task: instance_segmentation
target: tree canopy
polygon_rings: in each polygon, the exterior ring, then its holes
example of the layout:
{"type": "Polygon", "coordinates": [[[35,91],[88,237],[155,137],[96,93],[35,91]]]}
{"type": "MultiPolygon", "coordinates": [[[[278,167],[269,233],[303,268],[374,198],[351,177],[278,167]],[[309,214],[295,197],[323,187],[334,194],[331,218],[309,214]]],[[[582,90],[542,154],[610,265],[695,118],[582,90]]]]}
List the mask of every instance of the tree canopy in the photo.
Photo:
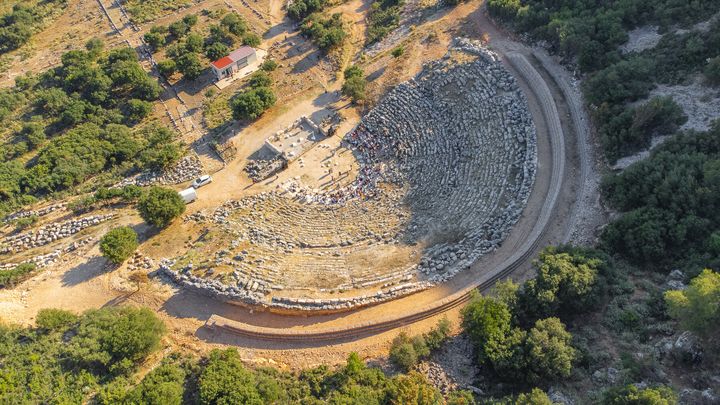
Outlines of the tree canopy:
{"type": "Polygon", "coordinates": [[[148,223],[158,228],[163,228],[169,225],[172,221],[183,213],[186,207],[184,202],[177,192],[171,189],[156,186],[149,189],[140,199],[137,208],[142,218],[148,223]]]}
{"type": "Polygon", "coordinates": [[[132,228],[125,226],[113,229],[104,235],[100,241],[100,250],[103,255],[113,263],[120,264],[130,257],[134,253],[137,248],[138,244],[137,234],[132,228]]]}
{"type": "Polygon", "coordinates": [[[681,323],[683,327],[705,336],[716,336],[720,329],[720,274],[706,268],[691,281],[686,290],[671,290],[664,293],[670,315],[681,323]]]}

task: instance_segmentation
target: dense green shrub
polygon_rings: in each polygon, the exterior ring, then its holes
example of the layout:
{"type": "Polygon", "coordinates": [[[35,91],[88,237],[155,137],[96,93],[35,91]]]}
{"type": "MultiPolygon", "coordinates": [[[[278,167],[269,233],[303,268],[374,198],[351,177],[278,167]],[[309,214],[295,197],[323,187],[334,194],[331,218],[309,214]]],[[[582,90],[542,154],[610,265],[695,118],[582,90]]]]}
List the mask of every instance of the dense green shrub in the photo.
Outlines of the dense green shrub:
{"type": "Polygon", "coordinates": [[[548,247],[540,253],[539,257],[533,264],[538,276],[525,282],[521,289],[514,294],[516,305],[510,307],[514,314],[523,324],[530,325],[536,320],[544,317],[553,316],[569,317],[590,310],[605,292],[604,287],[607,282],[605,278],[609,274],[608,259],[601,252],[594,250],[564,246],[559,248],[553,247],[548,247]]]}
{"type": "Polygon", "coordinates": [[[628,385],[623,387],[612,388],[606,391],[602,399],[602,405],[634,405],[639,404],[666,405],[673,405],[677,404],[677,396],[670,387],[662,386],[643,388],[639,388],[635,385],[628,385]]]}
{"type": "Polygon", "coordinates": [[[204,38],[200,34],[192,32],[187,35],[185,39],[185,49],[189,52],[202,52],[204,43],[204,38]]]}
{"type": "Polygon", "coordinates": [[[514,402],[513,405],[555,405],[555,403],[549,398],[545,392],[537,388],[533,388],[530,392],[526,393],[521,393],[514,402]]]}
{"type": "Polygon", "coordinates": [[[37,215],[30,215],[30,216],[19,218],[12,222],[14,226],[15,232],[19,232],[35,224],[39,219],[37,215]]]}
{"type": "Polygon", "coordinates": [[[132,359],[142,360],[155,346],[162,326],[149,310],[126,308],[106,308],[77,316],[63,310],[42,310],[38,312],[37,319],[38,328],[23,328],[0,326],[0,362],[3,366],[0,370],[0,403],[17,404],[22,403],[73,404],[91,402],[90,397],[100,385],[113,379],[107,372],[107,368],[119,371],[118,363],[133,364],[135,360],[121,360],[132,359]]]}
{"type": "Polygon", "coordinates": [[[249,79],[248,84],[251,88],[267,87],[271,85],[272,81],[268,74],[263,71],[257,71],[252,74],[249,79]]]}
{"type": "Polygon", "coordinates": [[[172,23],[168,26],[168,30],[171,35],[176,38],[181,38],[189,33],[191,27],[181,20],[179,20],[172,23]]]}
{"type": "Polygon", "coordinates": [[[167,59],[158,62],[157,67],[160,73],[167,78],[173,75],[177,70],[177,66],[175,61],[171,59],[167,59]]]}
{"type": "Polygon", "coordinates": [[[152,110],[153,104],[147,101],[136,99],[130,99],[127,103],[124,108],[124,114],[127,120],[128,124],[133,125],[138,123],[148,117],[152,110]]]}
{"type": "Polygon", "coordinates": [[[267,72],[271,72],[277,69],[278,65],[278,63],[273,59],[268,59],[264,60],[260,67],[263,71],[267,72]]]}
{"type": "Polygon", "coordinates": [[[656,68],[651,59],[637,56],[617,63],[595,73],[583,83],[584,93],[587,101],[599,107],[605,105],[615,105],[623,102],[634,101],[647,96],[654,86],[653,79],[653,74],[656,68]]]}
{"type": "Polygon", "coordinates": [[[303,35],[312,39],[313,41],[322,51],[327,52],[341,44],[347,35],[345,31],[341,13],[336,13],[327,18],[318,13],[314,13],[305,18],[302,23],[300,28],[303,35]]]}
{"type": "Polygon", "coordinates": [[[255,119],[261,115],[276,102],[276,97],[269,87],[257,87],[240,93],[230,100],[230,105],[233,112],[233,117],[237,120],[250,120],[255,119]]]}
{"type": "Polygon", "coordinates": [[[179,144],[175,139],[175,133],[165,127],[157,125],[150,125],[139,132],[140,134],[147,142],[147,147],[138,153],[138,160],[143,168],[162,169],[170,167],[180,159],[183,153],[179,144]]]}
{"type": "Polygon", "coordinates": [[[263,402],[255,386],[254,375],[243,367],[236,349],[227,349],[223,351],[215,349],[208,356],[208,360],[199,378],[198,385],[200,404],[254,404],[261,405],[263,402]]]}
{"type": "Polygon", "coordinates": [[[217,60],[226,56],[229,54],[230,50],[224,43],[220,42],[215,42],[205,47],[205,53],[206,57],[212,61],[217,60]]]}
{"type": "Polygon", "coordinates": [[[252,47],[258,47],[261,43],[261,38],[257,34],[250,32],[246,32],[242,37],[242,44],[245,45],[252,47]]]}
{"type": "Polygon", "coordinates": [[[93,195],[96,200],[106,200],[110,199],[119,198],[124,202],[134,202],[138,200],[142,194],[142,188],[138,186],[134,185],[127,185],[120,188],[99,188],[93,195]]]}
{"type": "Polygon", "coordinates": [[[688,24],[698,21],[720,9],[720,5],[712,0],[701,0],[693,2],[679,2],[672,0],[648,2],[640,0],[596,2],[592,1],[560,2],[549,2],[542,0],[488,0],[488,9],[490,14],[519,30],[526,31],[536,39],[548,41],[554,49],[565,55],[576,59],[582,70],[591,71],[603,68],[620,60],[621,56],[617,48],[628,39],[626,31],[640,25],[653,23],[665,27],[679,23],[688,24]]]}
{"type": "MultiPolygon", "coordinates": [[[[235,349],[215,350],[199,360],[172,353],[138,382],[128,374],[116,374],[130,371],[155,348],[162,330],[153,314],[146,309],[120,308],[115,307],[88,312],[78,317],[63,311],[41,312],[46,327],[34,329],[0,326],[0,377],[4,383],[0,387],[0,403],[78,403],[119,404],[239,403],[368,404],[443,404],[443,396],[418,373],[389,377],[379,369],[369,367],[354,353],[349,356],[346,364],[335,369],[322,366],[293,373],[267,368],[253,370],[244,367],[235,349]]],[[[469,392],[449,392],[447,403],[453,405],[470,405],[475,403],[469,392]]]]}
{"type": "Polygon", "coordinates": [[[526,332],[512,325],[512,315],[509,309],[505,304],[494,299],[475,294],[467,305],[462,309],[463,326],[477,350],[477,356],[480,364],[491,366],[501,378],[522,378],[527,366],[523,345],[526,336],[526,332]]]}
{"type": "Polygon", "coordinates": [[[650,157],[631,166],[619,174],[606,177],[602,185],[603,193],[613,207],[624,213],[604,229],[601,238],[608,251],[621,254],[636,264],[654,264],[672,262],[679,259],[697,257],[712,260],[712,236],[720,227],[720,217],[716,206],[720,192],[720,122],[716,122],[709,132],[690,133],[670,139],[654,149],[650,157]]]}
{"type": "Polygon", "coordinates": [[[447,318],[440,319],[437,325],[426,334],[411,337],[404,332],[402,332],[393,339],[389,354],[389,359],[397,366],[406,371],[412,369],[418,362],[427,358],[432,351],[439,349],[449,336],[451,325],[447,318]]]}
{"type": "Polygon", "coordinates": [[[105,257],[113,263],[120,264],[130,257],[134,253],[138,246],[137,234],[132,228],[125,226],[122,227],[114,228],[103,236],[100,241],[100,250],[104,257],[105,257]]]}
{"type": "Polygon", "coordinates": [[[392,341],[389,357],[390,361],[405,371],[412,369],[417,364],[419,360],[418,356],[410,338],[403,332],[392,341]]]}
{"type": "Polygon", "coordinates": [[[670,33],[663,36],[657,46],[643,53],[655,60],[655,74],[660,82],[671,84],[684,83],[693,74],[702,72],[710,58],[717,57],[720,46],[720,21],[716,21],[710,26],[708,31],[692,31],[680,34],[670,33]]]}
{"type": "Polygon", "coordinates": [[[36,32],[40,29],[44,20],[51,15],[63,9],[67,5],[67,0],[48,0],[46,1],[34,1],[20,2],[14,5],[11,12],[0,16],[0,55],[18,48],[27,42],[32,36],[36,32]]]}
{"type": "Polygon", "coordinates": [[[115,373],[125,373],[129,371],[149,354],[158,348],[161,338],[165,331],[163,323],[148,308],[114,307],[92,310],[81,317],[74,335],[68,344],[66,350],[68,358],[75,364],[90,369],[115,373]]]}
{"type": "Polygon", "coordinates": [[[13,287],[25,279],[36,269],[36,265],[33,263],[23,263],[18,265],[14,268],[10,270],[0,270],[0,287],[4,288],[13,287]]]}
{"type": "Polygon", "coordinates": [[[557,318],[548,318],[538,320],[528,333],[526,342],[527,362],[529,369],[527,380],[534,381],[549,380],[562,378],[570,375],[577,353],[571,344],[572,335],[565,330],[565,325],[557,318]]]}
{"type": "MultiPolygon", "coordinates": [[[[24,123],[9,144],[3,144],[4,163],[0,163],[0,210],[10,209],[43,195],[69,189],[102,172],[125,171],[144,168],[138,153],[152,144],[131,128],[119,124],[135,125],[146,118],[152,107],[150,101],[159,97],[159,84],[140,67],[135,51],[129,48],[117,48],[104,53],[101,40],[92,39],[86,45],[86,50],[73,50],[61,56],[61,65],[43,74],[41,78],[20,77],[15,88],[11,93],[0,93],[0,106],[12,112],[23,104],[32,118],[27,122],[26,117],[14,116],[9,119],[8,126],[24,123]],[[37,151],[29,159],[22,155],[32,151],[37,151]]],[[[156,143],[157,148],[165,147],[156,143]]]]}
{"type": "Polygon", "coordinates": [[[195,53],[187,52],[181,54],[174,60],[178,71],[183,74],[183,78],[190,80],[194,80],[198,78],[202,73],[205,69],[198,56],[195,53]]]}
{"type": "Polygon", "coordinates": [[[599,123],[604,123],[599,129],[602,145],[608,159],[612,161],[620,157],[628,155],[650,146],[651,140],[655,136],[672,134],[683,124],[687,121],[687,117],[680,106],[675,103],[671,97],[654,97],[647,102],[635,108],[628,108],[618,114],[614,108],[599,110],[596,114],[599,123]]]}
{"type": "Polygon", "coordinates": [[[366,43],[371,44],[378,42],[386,36],[392,31],[398,27],[400,18],[400,13],[405,1],[401,0],[377,0],[372,3],[371,9],[368,18],[367,36],[366,43]]]}
{"type": "Polygon", "coordinates": [[[248,28],[247,24],[243,18],[235,12],[232,12],[227,14],[222,18],[221,23],[229,32],[237,36],[242,36],[247,32],[248,28]]]}
{"type": "Polygon", "coordinates": [[[185,204],[177,192],[171,189],[156,186],[149,189],[140,199],[137,207],[141,217],[148,223],[158,228],[163,228],[167,226],[185,211],[185,204]]]}
{"type": "Polygon", "coordinates": [[[156,51],[163,47],[166,44],[167,40],[168,27],[164,26],[156,26],[151,27],[149,31],[143,37],[144,41],[150,46],[153,51],[156,51]]]}
{"type": "Polygon", "coordinates": [[[129,387],[126,380],[120,379],[102,389],[95,398],[98,404],[104,405],[125,404],[147,404],[178,405],[182,404],[185,391],[186,370],[178,365],[167,362],[154,369],[144,377],[139,385],[135,387],[129,387]]]}
{"type": "Polygon", "coordinates": [[[322,11],[326,4],[326,0],[295,0],[288,6],[287,10],[289,17],[295,20],[299,21],[313,13],[317,12],[322,11]]]}
{"type": "Polygon", "coordinates": [[[42,309],[37,313],[36,320],[36,324],[38,328],[50,330],[59,330],[66,329],[77,322],[79,318],[77,315],[71,312],[59,309],[42,309]]]}

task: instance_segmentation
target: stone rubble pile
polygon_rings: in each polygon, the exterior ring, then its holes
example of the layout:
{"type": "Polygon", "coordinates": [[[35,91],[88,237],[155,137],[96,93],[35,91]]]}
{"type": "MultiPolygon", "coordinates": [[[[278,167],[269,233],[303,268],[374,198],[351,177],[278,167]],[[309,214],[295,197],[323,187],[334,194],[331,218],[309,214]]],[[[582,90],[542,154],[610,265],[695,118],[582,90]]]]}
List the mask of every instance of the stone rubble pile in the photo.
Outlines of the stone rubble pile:
{"type": "Polygon", "coordinates": [[[4,222],[9,222],[18,219],[33,216],[41,217],[49,214],[55,211],[65,208],[67,204],[65,203],[58,203],[45,207],[35,210],[20,211],[13,213],[9,215],[4,218],[4,222]]]}
{"type": "Polygon", "coordinates": [[[90,227],[113,218],[115,214],[93,215],[75,219],[49,224],[28,232],[16,235],[9,236],[4,238],[0,247],[0,254],[4,254],[14,252],[18,252],[45,245],[62,238],[68,237],[90,227]]]}
{"type": "Polygon", "coordinates": [[[202,163],[196,155],[192,154],[183,158],[172,167],[166,170],[161,171],[157,170],[146,171],[133,177],[127,178],[115,185],[115,187],[122,187],[128,185],[147,186],[156,184],[165,185],[173,185],[196,179],[204,173],[202,163]]]}
{"type": "Polygon", "coordinates": [[[149,270],[153,269],[155,266],[154,262],[151,258],[144,256],[139,252],[135,252],[135,253],[127,262],[127,266],[128,270],[141,270],[139,269],[149,270]]]}
{"type": "Polygon", "coordinates": [[[256,183],[264,180],[287,168],[288,163],[286,159],[279,155],[271,159],[261,160],[251,160],[244,168],[244,170],[252,181],[256,183]]]}
{"type": "MultiPolygon", "coordinates": [[[[418,291],[447,280],[468,267],[483,255],[499,247],[521,215],[533,185],[537,165],[536,134],[526,100],[513,76],[506,71],[496,55],[474,42],[457,39],[455,49],[478,56],[472,62],[456,63],[446,59],[429,63],[417,77],[396,87],[344,139],[345,145],[353,151],[360,165],[358,177],[348,186],[324,191],[313,190],[297,181],[288,181],[277,190],[228,202],[211,213],[189,215],[186,220],[217,223],[234,239],[229,250],[215,256],[215,265],[234,268],[231,279],[206,281],[210,290],[223,297],[291,309],[308,310],[331,310],[370,304],[418,291]],[[357,256],[374,257],[380,246],[417,247],[415,264],[400,263],[394,268],[380,271],[371,264],[360,269],[351,265],[357,256]],[[377,292],[354,297],[326,299],[293,298],[297,291],[338,292],[379,287],[377,292]]],[[[203,279],[180,270],[175,277],[200,289],[203,279]]]]}
{"type": "Polygon", "coordinates": [[[425,376],[429,383],[439,389],[443,395],[447,395],[451,392],[458,389],[458,385],[451,379],[440,365],[431,361],[426,361],[416,365],[416,371],[425,376]]]}
{"type": "MultiPolygon", "coordinates": [[[[90,237],[72,243],[63,249],[57,249],[49,253],[35,256],[23,263],[34,263],[37,268],[43,268],[55,264],[64,254],[76,251],[79,248],[86,245],[94,239],[90,237]]],[[[0,264],[0,270],[10,270],[22,263],[6,263],[8,264],[0,264]]]]}

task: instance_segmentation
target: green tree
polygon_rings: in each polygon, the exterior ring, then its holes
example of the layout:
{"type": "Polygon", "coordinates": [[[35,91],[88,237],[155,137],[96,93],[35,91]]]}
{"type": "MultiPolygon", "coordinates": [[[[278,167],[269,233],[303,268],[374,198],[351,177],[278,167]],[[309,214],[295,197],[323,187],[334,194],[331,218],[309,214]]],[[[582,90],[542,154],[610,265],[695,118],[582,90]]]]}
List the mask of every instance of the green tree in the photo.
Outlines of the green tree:
{"type": "Polygon", "coordinates": [[[152,26],[148,33],[144,34],[143,38],[148,45],[155,51],[159,49],[166,44],[166,35],[169,29],[165,26],[152,26]]]}
{"type": "Polygon", "coordinates": [[[253,404],[262,405],[262,400],[255,386],[255,382],[252,373],[245,369],[235,349],[218,350],[214,349],[208,356],[207,364],[199,376],[198,383],[199,400],[201,404],[253,404]]]}
{"type": "Polygon", "coordinates": [[[233,112],[233,117],[237,120],[241,120],[254,119],[258,117],[268,108],[276,103],[276,98],[272,90],[266,87],[259,87],[241,93],[234,97],[230,102],[231,108],[233,112]]]}
{"type": "Polygon", "coordinates": [[[138,241],[137,234],[132,228],[125,226],[115,228],[104,235],[100,241],[100,250],[104,257],[116,264],[120,264],[130,257],[134,253],[138,246],[138,241]]]}
{"type": "Polygon", "coordinates": [[[248,30],[247,24],[243,18],[236,13],[233,12],[226,15],[222,18],[221,23],[230,32],[235,35],[240,36],[244,35],[248,30]]]}
{"type": "Polygon", "coordinates": [[[418,363],[419,357],[416,351],[411,338],[404,332],[402,332],[392,340],[389,356],[390,361],[405,371],[408,371],[418,363]]]}
{"type": "Polygon", "coordinates": [[[214,61],[226,56],[229,54],[229,49],[226,45],[221,42],[214,42],[205,47],[205,54],[210,61],[214,61]]]}
{"type": "Polygon", "coordinates": [[[176,38],[180,38],[184,36],[190,32],[190,28],[184,21],[180,20],[174,22],[170,24],[168,28],[171,35],[176,38]]]}
{"type": "Polygon", "coordinates": [[[199,57],[194,53],[182,53],[175,61],[178,71],[182,73],[184,78],[190,80],[194,80],[198,78],[203,72],[204,68],[200,61],[199,57]]]}
{"type": "Polygon", "coordinates": [[[171,189],[159,187],[151,187],[140,199],[138,205],[138,210],[142,218],[148,223],[156,227],[161,228],[168,226],[171,222],[185,211],[185,204],[177,192],[171,189]]]}
{"type": "Polygon", "coordinates": [[[561,252],[552,246],[542,251],[539,258],[534,263],[537,273],[537,277],[525,283],[522,293],[519,295],[520,303],[524,317],[528,318],[549,316],[558,312],[571,313],[586,310],[594,296],[594,290],[598,277],[598,269],[602,264],[599,259],[586,257],[578,253],[561,252]]]}
{"type": "Polygon", "coordinates": [[[175,61],[171,59],[166,59],[158,62],[157,67],[160,73],[167,78],[173,75],[177,70],[177,66],[175,61]]]}
{"type": "Polygon", "coordinates": [[[345,80],[341,88],[342,94],[352,99],[353,103],[356,103],[360,101],[365,99],[366,95],[365,91],[367,83],[365,78],[360,76],[353,76],[345,80]]]}
{"type": "Polygon", "coordinates": [[[691,281],[687,289],[683,290],[672,290],[665,292],[665,298],[670,316],[679,321],[683,327],[705,336],[715,336],[720,329],[720,274],[706,268],[691,281]]]}
{"type": "Polygon", "coordinates": [[[515,378],[524,376],[527,365],[524,350],[525,332],[511,325],[512,316],[506,304],[491,298],[485,297],[475,293],[466,306],[462,309],[463,327],[470,337],[476,349],[480,363],[486,365],[491,365],[498,374],[506,378],[515,378]]]}
{"type": "Polygon", "coordinates": [[[569,376],[571,372],[573,363],[576,357],[576,351],[571,344],[572,336],[558,318],[547,318],[536,322],[534,327],[528,332],[526,343],[527,348],[528,362],[531,371],[529,380],[550,380],[569,376]]]}
{"type": "Polygon", "coordinates": [[[189,52],[201,52],[203,48],[204,38],[200,34],[196,33],[191,33],[186,36],[185,42],[185,49],[189,52]]]}

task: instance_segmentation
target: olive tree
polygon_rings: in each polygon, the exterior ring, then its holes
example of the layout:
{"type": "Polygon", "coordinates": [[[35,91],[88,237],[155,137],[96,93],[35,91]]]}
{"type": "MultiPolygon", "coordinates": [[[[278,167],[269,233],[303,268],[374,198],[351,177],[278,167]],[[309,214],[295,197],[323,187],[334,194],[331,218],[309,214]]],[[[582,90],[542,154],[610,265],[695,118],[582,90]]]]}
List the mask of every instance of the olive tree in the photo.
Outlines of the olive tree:
{"type": "Polygon", "coordinates": [[[140,198],[138,205],[138,210],[142,218],[148,223],[156,227],[161,228],[168,226],[171,222],[185,211],[185,204],[177,192],[171,189],[156,186],[152,188],[140,198]]]}
{"type": "Polygon", "coordinates": [[[120,264],[130,257],[135,251],[138,245],[138,240],[136,232],[132,228],[125,226],[113,229],[104,235],[100,241],[100,250],[104,257],[116,264],[120,264]]]}

